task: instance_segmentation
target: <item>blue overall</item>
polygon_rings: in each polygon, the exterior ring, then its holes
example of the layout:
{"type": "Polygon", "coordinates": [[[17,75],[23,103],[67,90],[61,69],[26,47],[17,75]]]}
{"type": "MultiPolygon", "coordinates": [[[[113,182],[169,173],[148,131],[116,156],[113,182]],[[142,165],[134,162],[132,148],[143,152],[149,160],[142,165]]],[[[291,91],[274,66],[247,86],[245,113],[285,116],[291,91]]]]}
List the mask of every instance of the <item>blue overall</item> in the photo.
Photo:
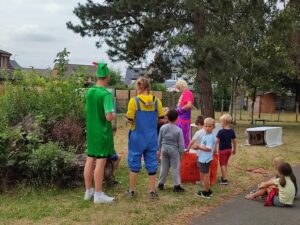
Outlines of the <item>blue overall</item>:
{"type": "Polygon", "coordinates": [[[141,160],[142,156],[144,157],[145,167],[149,174],[156,173],[158,165],[157,158],[156,154],[158,149],[157,131],[158,113],[158,103],[156,98],[155,101],[155,111],[142,111],[140,106],[140,102],[138,98],[139,97],[135,97],[136,105],[137,105],[137,109],[135,117],[135,130],[129,131],[128,154],[128,163],[129,167],[132,172],[139,172],[141,169],[141,160]]]}

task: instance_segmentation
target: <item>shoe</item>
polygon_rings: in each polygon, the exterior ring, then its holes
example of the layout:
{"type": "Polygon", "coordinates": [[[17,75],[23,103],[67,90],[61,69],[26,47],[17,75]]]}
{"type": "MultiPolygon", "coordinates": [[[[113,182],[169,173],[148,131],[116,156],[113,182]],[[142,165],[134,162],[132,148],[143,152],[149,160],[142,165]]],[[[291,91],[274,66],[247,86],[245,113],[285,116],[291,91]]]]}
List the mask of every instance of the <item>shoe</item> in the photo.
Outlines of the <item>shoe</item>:
{"type": "Polygon", "coordinates": [[[156,192],[152,191],[148,194],[150,195],[150,199],[158,199],[158,194],[156,192]]]}
{"type": "Polygon", "coordinates": [[[130,191],[128,190],[126,194],[127,197],[130,198],[134,197],[134,191],[130,191]]]}
{"type": "Polygon", "coordinates": [[[210,197],[213,197],[213,193],[211,189],[210,188],[208,192],[210,197]]]}
{"type": "Polygon", "coordinates": [[[211,197],[209,193],[210,192],[200,191],[196,194],[199,196],[199,197],[207,199],[210,199],[211,197]]]}
{"type": "Polygon", "coordinates": [[[99,203],[112,203],[114,199],[115,198],[107,196],[104,192],[95,192],[94,197],[94,203],[98,204],[99,203]]]}
{"type": "Polygon", "coordinates": [[[84,200],[91,200],[94,196],[94,188],[89,188],[91,189],[86,190],[84,196],[84,200]]]}
{"type": "Polygon", "coordinates": [[[223,179],[223,177],[221,177],[219,181],[219,184],[222,185],[227,185],[228,184],[228,180],[227,179],[223,179]]]}
{"type": "Polygon", "coordinates": [[[179,185],[175,185],[173,191],[174,192],[183,192],[186,190],[183,188],[179,185]]]}
{"type": "Polygon", "coordinates": [[[160,183],[158,184],[158,188],[160,191],[164,190],[164,184],[160,183]]]}

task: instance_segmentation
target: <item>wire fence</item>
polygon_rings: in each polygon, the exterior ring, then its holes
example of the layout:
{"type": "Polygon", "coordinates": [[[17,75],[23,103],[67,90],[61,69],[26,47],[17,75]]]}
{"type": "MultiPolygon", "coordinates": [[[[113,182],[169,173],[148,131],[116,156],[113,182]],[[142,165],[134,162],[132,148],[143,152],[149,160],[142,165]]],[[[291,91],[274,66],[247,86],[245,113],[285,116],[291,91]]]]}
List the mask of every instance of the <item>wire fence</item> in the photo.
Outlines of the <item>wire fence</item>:
{"type": "MultiPolygon", "coordinates": [[[[261,120],[257,122],[300,122],[299,107],[299,103],[297,103],[291,99],[283,101],[282,98],[278,100],[270,101],[262,101],[256,100],[254,104],[254,108],[253,117],[254,120],[261,120]]],[[[231,111],[236,120],[247,121],[251,121],[252,107],[252,103],[249,99],[245,98],[239,97],[231,111]]],[[[223,114],[229,112],[231,107],[230,104],[230,100],[222,99],[214,99],[213,103],[215,114],[215,118],[219,118],[223,114]]],[[[178,101],[180,97],[180,93],[175,93],[167,94],[163,94],[161,99],[163,107],[176,108],[178,101]]],[[[129,99],[123,99],[115,98],[116,110],[117,114],[125,114],[127,110],[129,99]]],[[[194,110],[199,116],[201,113],[202,105],[200,95],[194,95],[194,110]]]]}

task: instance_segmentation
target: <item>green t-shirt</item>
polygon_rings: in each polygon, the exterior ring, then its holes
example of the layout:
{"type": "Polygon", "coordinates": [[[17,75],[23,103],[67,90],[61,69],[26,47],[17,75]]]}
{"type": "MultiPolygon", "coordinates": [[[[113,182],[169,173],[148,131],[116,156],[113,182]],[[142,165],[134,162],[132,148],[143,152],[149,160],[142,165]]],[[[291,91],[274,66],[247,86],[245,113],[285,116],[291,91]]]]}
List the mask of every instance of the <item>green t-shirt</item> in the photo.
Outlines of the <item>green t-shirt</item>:
{"type": "Polygon", "coordinates": [[[86,104],[87,118],[86,122],[87,126],[87,155],[91,157],[96,157],[103,158],[111,156],[114,152],[113,133],[112,126],[111,122],[106,120],[106,114],[114,112],[114,103],[112,94],[107,90],[103,87],[99,86],[92,86],[88,91],[86,97],[86,104]]]}

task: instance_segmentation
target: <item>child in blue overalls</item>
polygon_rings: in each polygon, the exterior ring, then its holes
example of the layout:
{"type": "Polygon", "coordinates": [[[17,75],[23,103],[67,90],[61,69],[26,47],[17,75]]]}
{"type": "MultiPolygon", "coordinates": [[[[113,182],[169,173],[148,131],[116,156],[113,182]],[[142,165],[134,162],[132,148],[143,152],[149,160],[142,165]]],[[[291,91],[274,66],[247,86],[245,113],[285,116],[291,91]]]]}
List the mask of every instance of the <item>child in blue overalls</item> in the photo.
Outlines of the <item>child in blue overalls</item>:
{"type": "Polygon", "coordinates": [[[157,127],[158,119],[164,119],[164,113],[161,101],[154,96],[149,94],[150,90],[150,83],[146,77],[140,77],[136,82],[137,96],[130,99],[128,106],[128,110],[125,118],[130,122],[131,125],[129,133],[128,150],[128,163],[130,171],[130,180],[129,189],[127,195],[129,197],[134,197],[135,185],[137,176],[141,169],[141,159],[144,157],[145,167],[149,174],[150,198],[157,198],[156,187],[156,176],[158,164],[157,159],[158,144],[157,135],[157,127]]]}

